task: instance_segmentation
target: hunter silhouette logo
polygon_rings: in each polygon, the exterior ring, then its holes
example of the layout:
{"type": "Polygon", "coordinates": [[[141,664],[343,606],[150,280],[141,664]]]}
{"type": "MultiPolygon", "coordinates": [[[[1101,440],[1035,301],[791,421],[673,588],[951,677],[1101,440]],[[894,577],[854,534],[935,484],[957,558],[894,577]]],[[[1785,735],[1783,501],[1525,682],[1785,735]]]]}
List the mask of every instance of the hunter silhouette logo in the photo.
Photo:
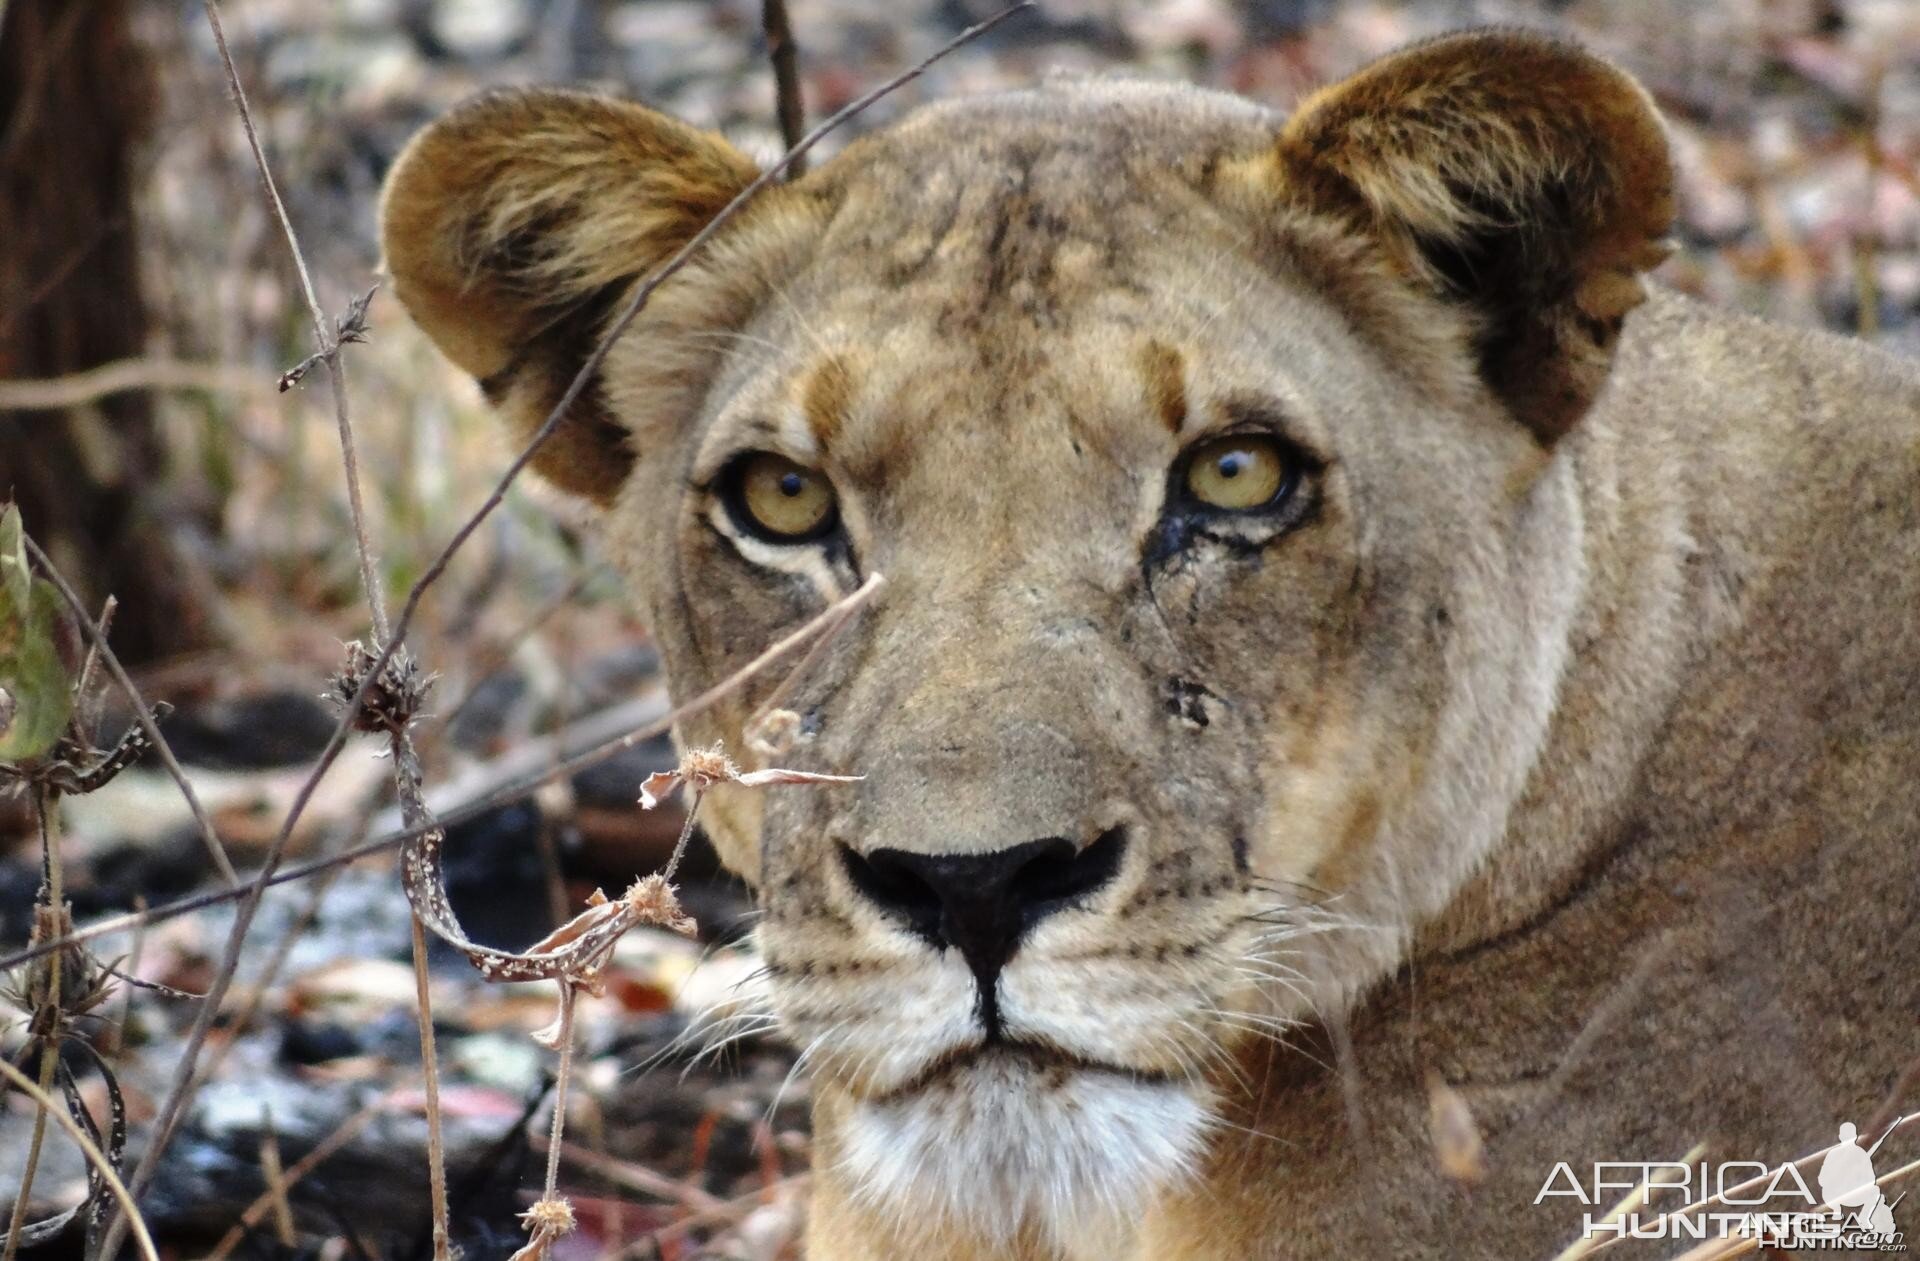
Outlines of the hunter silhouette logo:
{"type": "Polygon", "coordinates": [[[1890,1206],[1876,1180],[1873,1157],[1886,1135],[1864,1151],[1858,1145],[1856,1127],[1847,1121],[1839,1128],[1839,1143],[1827,1152],[1819,1173],[1820,1192],[1826,1204],[1856,1209],[1855,1217],[1861,1230],[1879,1236],[1891,1236],[1896,1233],[1890,1206]]]}
{"type": "Polygon", "coordinates": [[[1556,1164],[1532,1202],[1537,1206],[1562,1197],[1576,1199],[1589,1210],[1582,1216],[1582,1239],[1696,1240],[1741,1238],[1778,1251],[1860,1251],[1897,1254],[1908,1250],[1895,1213],[1905,1193],[1888,1200],[1884,1184],[1920,1168],[1920,1161],[1877,1176],[1874,1159],[1887,1139],[1920,1119],[1914,1112],[1888,1125],[1871,1145],[1863,1148],[1853,1122],[1841,1123],[1836,1145],[1802,1159],[1771,1166],[1755,1160],[1731,1160],[1713,1166],[1704,1161],[1606,1161],[1593,1163],[1590,1179],[1583,1183],[1566,1161],[1556,1164]],[[1817,1193],[1808,1185],[1804,1172],[1818,1158],[1817,1193]],[[1657,1207],[1654,1200],[1677,1196],[1682,1207],[1657,1207]]]}

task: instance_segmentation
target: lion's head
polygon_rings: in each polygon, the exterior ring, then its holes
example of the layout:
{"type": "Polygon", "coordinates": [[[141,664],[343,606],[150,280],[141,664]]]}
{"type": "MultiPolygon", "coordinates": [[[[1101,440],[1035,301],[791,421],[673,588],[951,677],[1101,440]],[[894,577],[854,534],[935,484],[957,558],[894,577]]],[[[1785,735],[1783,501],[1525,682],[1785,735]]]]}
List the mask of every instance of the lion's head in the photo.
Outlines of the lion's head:
{"type": "MultiPolygon", "coordinates": [[[[1638,303],[1672,213],[1664,138],[1641,89],[1597,59],[1535,36],[1491,32],[1419,45],[1309,100],[1288,120],[1233,98],[1136,81],[1073,81],[925,109],[751,204],[642,311],[536,467],[602,506],[606,536],[650,612],[676,698],[701,692],[877,570],[888,584],[785,701],[800,717],[792,764],[866,778],[836,790],[713,796],[704,820],[723,856],[758,889],[774,1007],[821,1087],[823,1152],[856,1202],[1013,1232],[1086,1227],[1186,1168],[1203,1143],[1239,1043],[1343,1002],[1401,962],[1411,939],[1478,870],[1528,775],[1567,655],[1582,528],[1558,447],[1603,386],[1622,317],[1638,303]]],[[[631,104],[569,93],[485,96],[426,130],[395,166],[383,207],[386,249],[400,299],[523,434],[540,422],[634,283],[707,223],[756,171],[723,141],[631,104]]],[[[773,684],[766,680],[689,723],[683,740],[743,751],[742,726],[773,684]]]]}

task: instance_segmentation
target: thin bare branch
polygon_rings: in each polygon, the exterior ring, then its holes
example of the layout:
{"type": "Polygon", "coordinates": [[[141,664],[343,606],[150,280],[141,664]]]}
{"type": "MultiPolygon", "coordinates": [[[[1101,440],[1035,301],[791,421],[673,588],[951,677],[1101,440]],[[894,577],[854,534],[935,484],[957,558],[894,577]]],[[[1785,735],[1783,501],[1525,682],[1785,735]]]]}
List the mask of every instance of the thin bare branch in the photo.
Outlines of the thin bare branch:
{"type": "MultiPolygon", "coordinates": [[[[798,49],[793,33],[785,0],[763,0],[762,24],[776,87],[776,109],[783,140],[789,151],[797,146],[804,134],[805,111],[797,65],[798,49]]],[[[787,178],[792,179],[804,174],[807,165],[803,155],[788,168],[787,178]]]]}
{"type": "MultiPolygon", "coordinates": [[[[289,1191],[316,1168],[360,1134],[390,1102],[383,1097],[372,1102],[352,1115],[285,1171],[282,1190],[289,1191]]],[[[225,1261],[245,1239],[248,1230],[258,1226],[273,1209],[274,1191],[270,1189],[261,1193],[206,1256],[204,1261],[225,1261]]]]}
{"type": "Polygon", "coordinates": [[[520,1216],[531,1235],[527,1244],[510,1256],[509,1261],[548,1261],[554,1243],[574,1229],[575,1220],[570,1203],[556,1194],[567,1114],[568,1095],[575,1038],[573,1020],[578,988],[570,978],[560,978],[559,1012],[550,1030],[534,1034],[534,1039],[559,1050],[554,1087],[546,1175],[542,1197],[520,1216]]]}
{"type": "MultiPolygon", "coordinates": [[[[62,863],[55,834],[55,796],[42,785],[34,791],[34,802],[43,854],[44,883],[35,907],[46,906],[45,924],[57,933],[65,906],[62,863]]],[[[28,1149],[0,1260],[14,1261],[21,1244],[44,1137],[49,1108],[44,1105],[36,1109],[28,1149]]],[[[61,1047],[58,1027],[46,1030],[41,1035],[39,1087],[43,1095],[51,1096],[61,1047]]],[[[36,1007],[43,1002],[59,1007],[62,996],[61,965],[66,956],[57,952],[49,958],[42,995],[30,982],[26,991],[36,1007]]],[[[36,1010],[30,1018],[29,1028],[40,1013],[36,1010]]]]}
{"type": "MultiPolygon", "coordinates": [[[[772,645],[731,676],[682,705],[571,756],[555,760],[550,750],[517,751],[498,760],[517,771],[532,766],[508,783],[438,812],[438,822],[401,828],[326,857],[280,869],[277,861],[242,888],[199,894],[157,907],[109,918],[50,942],[37,944],[0,959],[0,971],[8,970],[52,951],[139,928],[228,902],[254,900],[264,888],[295,882],[392,849],[433,830],[471,820],[527,797],[543,785],[570,776],[668,732],[677,724],[712,707],[809,642],[813,636],[841,619],[848,605],[868,602],[883,587],[883,576],[874,574],[860,587],[772,645]]],[[[596,726],[598,716],[581,721],[579,728],[596,726]]]]}
{"type": "MultiPolygon", "coordinates": [[[[292,244],[297,238],[265,158],[248,104],[228,47],[215,0],[202,0],[228,79],[228,87],[235,101],[257,169],[284,236],[292,244]]],[[[319,302],[304,260],[295,244],[293,250],[295,266],[318,338],[323,344],[328,340],[325,314],[319,302]]]]}
{"type": "Polygon", "coordinates": [[[432,1245],[434,1261],[448,1261],[452,1255],[449,1222],[449,1207],[440,1101],[436,1033],[433,1025],[428,965],[428,945],[422,920],[415,914],[410,917],[411,962],[416,984],[417,1025],[420,1039],[428,1141],[428,1158],[432,1245]]]}
{"type": "MultiPolygon", "coordinates": [[[[314,328],[317,359],[325,369],[342,452],[356,555],[375,637],[391,654],[385,604],[367,525],[341,349],[346,340],[358,338],[372,290],[350,308],[346,319],[331,329],[318,298],[304,254],[268,164],[222,24],[217,0],[202,0],[204,9],[256,169],[288,247],[314,328]]],[[[255,882],[255,894],[244,902],[208,1002],[197,1018],[178,1065],[154,1137],[133,1175],[136,1193],[143,1192],[158,1166],[158,1158],[201,1078],[194,1070],[211,1013],[238,963],[245,931],[263,885],[255,882]]],[[[416,925],[413,955],[421,992],[420,1016],[429,1090],[430,1155],[433,1193],[435,1261],[447,1261],[449,1253],[444,1173],[441,1162],[437,1085],[425,972],[425,942],[416,925]]],[[[419,772],[403,727],[393,733],[397,777],[419,772]]],[[[114,1255],[123,1225],[117,1218],[109,1225],[101,1255],[114,1255]]],[[[284,392],[306,369],[307,364],[282,377],[278,387],[284,392]]],[[[384,661],[362,683],[363,694],[384,666],[384,661]]],[[[274,860],[282,848],[283,831],[268,858],[274,860]]],[[[352,707],[342,716],[343,727],[355,715],[352,707]]],[[[318,783],[318,768],[308,783],[318,783]]]]}
{"type": "MultiPolygon", "coordinates": [[[[754,1208],[767,1202],[769,1194],[777,1188],[764,1187],[723,1202],[711,1208],[695,1212],[652,1233],[613,1256],[612,1261],[636,1260],[644,1255],[659,1256],[661,1247],[685,1236],[695,1230],[736,1221],[754,1208]],[[639,1252],[643,1248],[650,1248],[650,1253],[639,1252]]],[[[811,1183],[811,1174],[801,1173],[786,1178],[780,1185],[796,1192],[806,1189],[811,1183]]]]}
{"type": "Polygon", "coordinates": [[[276,1128],[273,1124],[271,1111],[268,1107],[264,1112],[264,1124],[259,1146],[261,1172],[272,1206],[276,1240],[284,1247],[291,1249],[297,1243],[291,1207],[287,1194],[287,1184],[280,1154],[276,1128]]]}
{"type": "Polygon", "coordinates": [[[210,859],[230,886],[237,885],[239,878],[226,853],[210,817],[165,738],[153,720],[150,708],[76,593],[46,554],[32,538],[23,536],[26,548],[43,574],[56,588],[72,613],[90,647],[98,653],[100,660],[131,703],[135,721],[151,743],[188,805],[210,859]]]}
{"type": "MultiPolygon", "coordinates": [[[[72,722],[73,739],[84,748],[92,746],[97,741],[98,705],[90,704],[88,698],[94,696],[93,681],[100,654],[96,646],[90,644],[73,689],[74,707],[72,722]]],[[[96,624],[100,643],[110,640],[111,627],[117,608],[117,599],[111,594],[107,594],[96,624]]]]}
{"type": "MultiPolygon", "coordinates": [[[[504,501],[508,489],[558,427],[600,369],[610,349],[639,314],[658,287],[681,269],[747,204],[823,138],[880,99],[926,72],[931,65],[1032,4],[1034,0],[1024,0],[965,30],[916,65],[850,103],[807,134],[783,158],[749,184],[700,231],[635,289],[616,319],[609,325],[558,401],[476,511],[461,526],[414,583],[376,658],[371,664],[302,785],[253,879],[237,896],[236,914],[213,982],[184,1043],[167,1096],[157,1114],[147,1146],[130,1182],[136,1197],[150,1183],[178,1125],[194,1080],[194,1065],[227,990],[265,888],[274,883],[289,837],[343,746],[361,705],[402,643],[424,596],[445,572],[454,555],[504,501]]],[[[107,1256],[125,1227],[117,1217],[107,1236],[107,1256]]],[[[408,830],[407,836],[425,836],[440,824],[408,830]]],[[[740,685],[731,680],[706,694],[711,697],[740,685]]],[[[209,13],[217,21],[213,0],[206,0],[209,13]]],[[[563,772],[557,767],[540,781],[563,772]]],[[[317,299],[309,307],[318,313],[317,299]]]]}
{"type": "MultiPolygon", "coordinates": [[[[690,1211],[706,1211],[720,1207],[724,1202],[690,1182],[668,1176],[642,1165],[593,1152],[576,1144],[563,1141],[560,1150],[565,1161],[623,1188],[640,1192],[676,1203],[690,1211]]],[[[545,1137],[536,1135],[529,1141],[535,1152],[548,1153],[552,1151],[551,1141],[545,1137]]]]}
{"type": "MultiPolygon", "coordinates": [[[[351,424],[344,366],[339,353],[343,340],[340,328],[331,328],[319,301],[306,260],[263,151],[245,92],[226,40],[216,0],[203,0],[203,5],[257,171],[288,247],[314,329],[318,357],[326,369],[346,472],[350,514],[363,581],[368,596],[376,638],[386,641],[384,604],[371,551],[359,481],[356,449],[351,424]]],[[[371,289],[349,312],[350,320],[364,319],[366,304],[373,297],[371,289]]],[[[284,378],[279,388],[288,388],[284,378]]]]}
{"type": "Polygon", "coordinates": [[[89,369],[57,377],[0,381],[0,410],[60,410],[88,405],[113,395],[131,391],[168,390],[270,395],[274,390],[254,372],[217,363],[186,362],[161,358],[134,357],[111,361],[89,369]]]}
{"type": "Polygon", "coordinates": [[[148,1261],[160,1261],[153,1241],[128,1189],[99,1148],[71,1116],[45,1092],[4,1058],[0,1058],[0,1075],[32,1099],[61,1125],[99,1175],[118,1203],[124,1219],[129,1221],[139,1252],[148,1261]]]}

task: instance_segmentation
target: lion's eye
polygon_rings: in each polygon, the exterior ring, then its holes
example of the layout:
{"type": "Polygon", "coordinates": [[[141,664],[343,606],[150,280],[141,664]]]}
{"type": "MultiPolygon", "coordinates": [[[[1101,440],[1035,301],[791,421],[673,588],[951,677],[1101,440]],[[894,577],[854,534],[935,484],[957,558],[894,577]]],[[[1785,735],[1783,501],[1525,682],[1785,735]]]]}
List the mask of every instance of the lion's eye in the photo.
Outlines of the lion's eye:
{"type": "Polygon", "coordinates": [[[836,496],[827,476],[778,455],[763,452],[747,455],[737,462],[724,488],[735,520],[770,541],[786,543],[814,540],[829,531],[836,519],[836,496]]]}
{"type": "Polygon", "coordinates": [[[1217,438],[1198,444],[1188,455],[1184,484],[1186,493],[1201,504],[1217,509],[1241,511],[1262,508],[1278,502],[1295,482],[1290,459],[1279,441],[1259,435],[1243,434],[1217,438]]]}

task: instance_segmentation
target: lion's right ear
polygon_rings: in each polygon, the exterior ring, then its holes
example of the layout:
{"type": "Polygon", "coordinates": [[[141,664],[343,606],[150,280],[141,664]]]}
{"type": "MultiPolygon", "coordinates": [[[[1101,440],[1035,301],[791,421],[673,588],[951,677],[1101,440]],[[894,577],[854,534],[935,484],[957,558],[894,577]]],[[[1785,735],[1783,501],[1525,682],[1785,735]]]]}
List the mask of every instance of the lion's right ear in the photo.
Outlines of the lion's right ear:
{"type": "MultiPolygon", "coordinates": [[[[380,208],[382,244],[395,292],[409,313],[448,358],[477,378],[488,398],[523,440],[541,424],[593,348],[603,326],[630,285],[686,243],[759,173],[753,163],[720,138],[635,104],[573,92],[541,90],[492,93],[468,102],[424,130],[405,148],[388,176],[380,208]]],[[[610,500],[632,464],[623,429],[588,389],[536,457],[535,467],[548,481],[603,503],[610,500]]]]}

